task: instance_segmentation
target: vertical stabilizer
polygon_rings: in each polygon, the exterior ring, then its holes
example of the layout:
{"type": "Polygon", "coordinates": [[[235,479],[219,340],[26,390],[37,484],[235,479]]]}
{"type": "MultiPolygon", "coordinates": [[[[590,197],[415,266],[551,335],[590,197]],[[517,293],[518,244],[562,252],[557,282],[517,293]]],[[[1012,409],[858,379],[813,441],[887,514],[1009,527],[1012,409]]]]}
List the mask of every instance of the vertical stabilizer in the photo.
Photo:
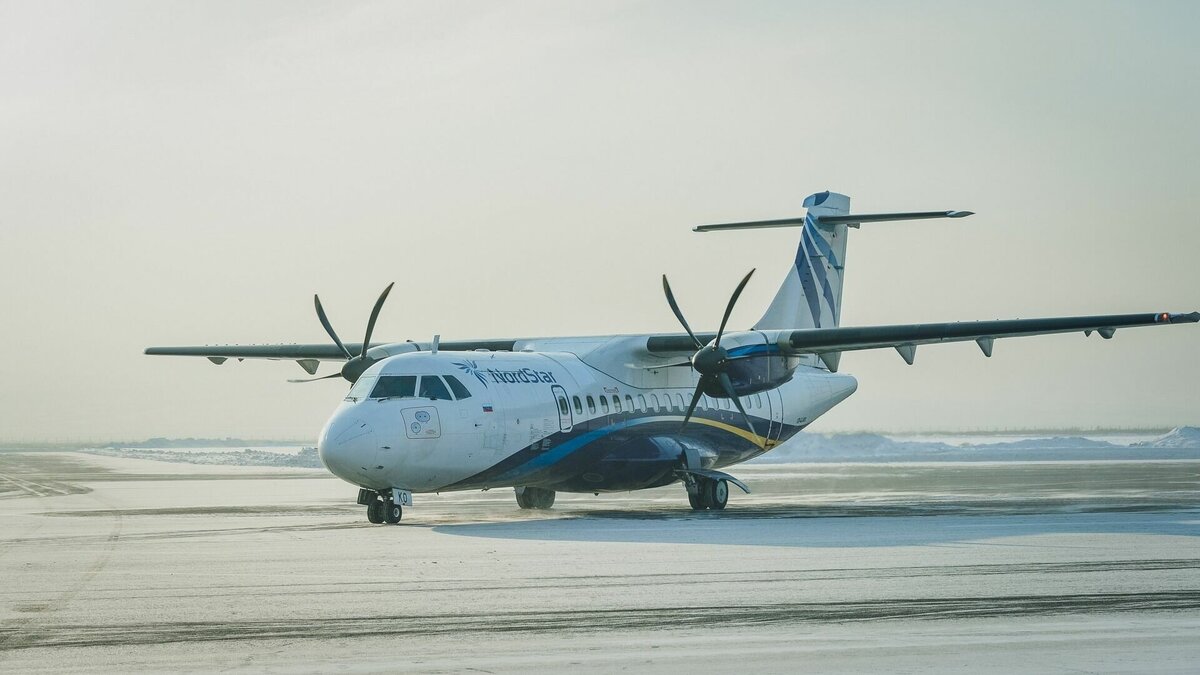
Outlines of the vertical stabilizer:
{"type": "Polygon", "coordinates": [[[839,326],[847,233],[847,223],[823,223],[818,219],[823,216],[846,216],[849,212],[849,196],[826,191],[808,196],[803,203],[807,210],[795,260],[767,311],[753,327],[758,330],[804,328],[826,328],[839,326]]]}

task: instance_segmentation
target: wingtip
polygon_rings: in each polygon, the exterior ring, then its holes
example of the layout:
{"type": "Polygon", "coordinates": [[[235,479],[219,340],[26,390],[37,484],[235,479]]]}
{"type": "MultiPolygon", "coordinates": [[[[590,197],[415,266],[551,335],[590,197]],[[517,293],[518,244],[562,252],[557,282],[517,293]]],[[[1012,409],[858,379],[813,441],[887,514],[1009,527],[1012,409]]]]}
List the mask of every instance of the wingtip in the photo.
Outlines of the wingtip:
{"type": "Polygon", "coordinates": [[[947,217],[952,218],[960,218],[969,216],[974,215],[974,212],[968,211],[963,211],[953,210],[946,213],[947,217]]]}

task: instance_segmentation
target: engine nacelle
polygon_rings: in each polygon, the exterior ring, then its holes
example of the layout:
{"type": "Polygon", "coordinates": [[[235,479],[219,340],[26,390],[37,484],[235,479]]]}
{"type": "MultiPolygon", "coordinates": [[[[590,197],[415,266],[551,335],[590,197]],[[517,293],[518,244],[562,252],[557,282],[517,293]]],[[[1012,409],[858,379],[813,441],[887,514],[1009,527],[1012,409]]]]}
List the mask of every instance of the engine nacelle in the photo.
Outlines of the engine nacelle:
{"type": "MultiPolygon", "coordinates": [[[[788,356],[762,332],[756,331],[726,333],[721,340],[721,346],[727,353],[728,361],[723,370],[728,375],[739,397],[775,388],[791,380],[800,362],[799,358],[788,356]]],[[[719,383],[704,388],[704,393],[712,397],[729,398],[719,383]]]]}

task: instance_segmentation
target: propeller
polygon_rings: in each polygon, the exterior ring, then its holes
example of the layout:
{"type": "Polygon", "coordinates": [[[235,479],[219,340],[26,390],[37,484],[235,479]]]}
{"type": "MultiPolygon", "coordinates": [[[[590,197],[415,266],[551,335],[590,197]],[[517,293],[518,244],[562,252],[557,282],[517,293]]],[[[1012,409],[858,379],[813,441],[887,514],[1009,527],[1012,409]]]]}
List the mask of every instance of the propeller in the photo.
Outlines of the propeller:
{"type": "Polygon", "coordinates": [[[352,354],[338,336],[327,316],[318,295],[314,295],[314,303],[317,315],[323,327],[335,344],[345,356],[347,360],[339,373],[308,379],[292,379],[287,381],[294,383],[304,383],[341,377],[352,383],[356,381],[366,369],[370,367],[376,360],[366,355],[375,326],[383,304],[394,285],[394,281],[385,288],[375,303],[368,322],[360,353],[356,356],[352,354]]]}
{"type": "MultiPolygon", "coordinates": [[[[734,291],[728,303],[716,337],[710,345],[703,345],[693,332],[678,306],[666,276],[663,274],[663,287],[666,298],[675,316],[696,345],[698,351],[690,358],[690,365],[700,376],[690,404],[687,409],[681,430],[688,424],[701,397],[707,391],[716,391],[722,393],[731,399],[744,418],[752,433],[757,434],[751,421],[734,389],[732,381],[727,372],[730,360],[727,350],[720,346],[721,340],[732,311],[739,297],[755,270],[751,269],[741,281],[734,291]]],[[[672,367],[689,364],[680,363],[656,367],[672,367]]]]}

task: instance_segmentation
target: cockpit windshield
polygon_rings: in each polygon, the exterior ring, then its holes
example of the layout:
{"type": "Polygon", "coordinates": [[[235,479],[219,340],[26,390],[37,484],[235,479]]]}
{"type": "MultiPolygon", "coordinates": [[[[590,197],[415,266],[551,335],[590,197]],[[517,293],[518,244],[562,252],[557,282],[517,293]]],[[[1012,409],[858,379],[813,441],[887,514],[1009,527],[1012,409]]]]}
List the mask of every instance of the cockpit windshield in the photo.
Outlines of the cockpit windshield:
{"type": "Polygon", "coordinates": [[[364,399],[372,389],[377,378],[374,374],[369,376],[363,376],[358,379],[351,388],[346,396],[346,400],[355,401],[364,399]]]}
{"type": "Polygon", "coordinates": [[[407,375],[395,376],[384,375],[379,377],[378,381],[370,395],[372,398],[414,397],[416,389],[416,376],[407,375]]]}
{"type": "Polygon", "coordinates": [[[359,400],[367,396],[372,399],[407,398],[418,397],[433,400],[460,400],[471,397],[471,393],[458,379],[451,375],[442,376],[436,375],[380,375],[361,378],[351,390],[347,400],[359,400]]]}
{"type": "Polygon", "coordinates": [[[436,376],[424,375],[421,379],[420,396],[424,398],[429,398],[435,400],[452,400],[448,389],[440,377],[436,376]]]}

